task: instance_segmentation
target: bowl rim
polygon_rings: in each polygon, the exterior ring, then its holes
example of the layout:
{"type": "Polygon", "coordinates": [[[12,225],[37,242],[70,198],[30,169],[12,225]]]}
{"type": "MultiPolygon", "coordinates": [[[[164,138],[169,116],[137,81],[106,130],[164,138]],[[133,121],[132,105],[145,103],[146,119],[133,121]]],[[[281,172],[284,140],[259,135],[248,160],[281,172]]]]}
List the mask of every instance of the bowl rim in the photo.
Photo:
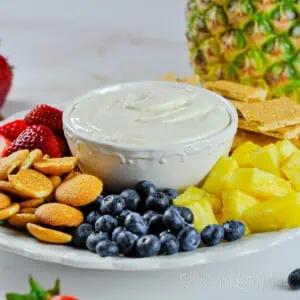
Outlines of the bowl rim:
{"type": "MultiPolygon", "coordinates": [[[[63,112],[63,122],[64,132],[67,128],[75,138],[77,137],[93,144],[110,147],[120,150],[127,151],[154,152],[163,151],[163,152],[172,150],[175,148],[183,148],[201,144],[202,143],[206,144],[217,139],[222,139],[232,132],[237,130],[238,124],[238,116],[236,108],[225,98],[213,92],[202,87],[182,83],[162,81],[155,81],[147,80],[145,81],[134,81],[122,82],[108,85],[88,91],[78,96],[67,104],[63,112]],[[118,143],[96,140],[76,131],[70,123],[69,120],[69,115],[74,106],[85,98],[89,97],[102,90],[109,89],[119,86],[121,87],[138,85],[140,84],[153,84],[179,86],[201,91],[210,94],[223,104],[230,118],[230,124],[222,130],[209,136],[203,138],[199,138],[189,142],[183,142],[173,143],[169,146],[157,147],[149,147],[129,146],[118,144],[118,143]]],[[[66,137],[68,139],[67,134],[66,137]]]]}

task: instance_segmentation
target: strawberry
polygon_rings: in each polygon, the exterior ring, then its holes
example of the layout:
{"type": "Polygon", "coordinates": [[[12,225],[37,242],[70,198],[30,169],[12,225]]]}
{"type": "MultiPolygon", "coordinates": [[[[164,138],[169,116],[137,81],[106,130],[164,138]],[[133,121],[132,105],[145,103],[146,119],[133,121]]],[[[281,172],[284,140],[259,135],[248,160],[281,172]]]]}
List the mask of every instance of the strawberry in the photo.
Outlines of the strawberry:
{"type": "Polygon", "coordinates": [[[68,150],[68,146],[65,138],[60,136],[56,136],[56,139],[59,145],[59,147],[61,154],[62,155],[66,154],[66,153],[68,150]]]}
{"type": "Polygon", "coordinates": [[[0,134],[13,141],[14,140],[18,137],[20,133],[24,131],[28,126],[24,120],[18,119],[20,120],[17,120],[7,123],[0,127],[0,134]]]}
{"type": "Polygon", "coordinates": [[[41,149],[44,154],[48,154],[51,157],[61,157],[61,153],[59,147],[59,145],[55,136],[51,129],[43,125],[31,125],[21,133],[16,140],[12,142],[12,143],[8,148],[8,155],[16,151],[24,149],[34,150],[35,149],[41,149]]]}
{"type": "Polygon", "coordinates": [[[62,296],[56,296],[51,299],[53,300],[79,300],[79,299],[72,296],[60,295],[62,296]]]}
{"type": "Polygon", "coordinates": [[[11,141],[7,139],[2,135],[0,133],[0,157],[4,157],[7,156],[8,150],[9,145],[10,147],[11,141]]]}
{"type": "Polygon", "coordinates": [[[0,56],[0,109],[1,109],[4,103],[8,93],[11,87],[12,83],[13,74],[11,66],[10,66],[5,58],[1,55],[0,56]]]}
{"type": "Polygon", "coordinates": [[[25,120],[28,125],[44,125],[46,126],[56,133],[61,133],[63,132],[62,121],[62,111],[58,109],[48,105],[44,104],[36,106],[33,110],[32,110],[25,116],[25,120]]]}

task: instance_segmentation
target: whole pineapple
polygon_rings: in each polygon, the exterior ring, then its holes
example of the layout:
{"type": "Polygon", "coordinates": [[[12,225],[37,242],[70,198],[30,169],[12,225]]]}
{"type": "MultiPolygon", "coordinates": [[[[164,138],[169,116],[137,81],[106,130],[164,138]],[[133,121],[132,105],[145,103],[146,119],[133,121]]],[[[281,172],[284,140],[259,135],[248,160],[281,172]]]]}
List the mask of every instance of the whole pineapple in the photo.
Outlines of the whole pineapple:
{"type": "Polygon", "coordinates": [[[300,102],[300,0],[189,0],[187,10],[187,37],[189,44],[192,65],[194,70],[199,75],[200,81],[210,81],[222,79],[235,81],[254,86],[261,86],[268,89],[270,97],[277,97],[287,95],[292,97],[300,102]]]}

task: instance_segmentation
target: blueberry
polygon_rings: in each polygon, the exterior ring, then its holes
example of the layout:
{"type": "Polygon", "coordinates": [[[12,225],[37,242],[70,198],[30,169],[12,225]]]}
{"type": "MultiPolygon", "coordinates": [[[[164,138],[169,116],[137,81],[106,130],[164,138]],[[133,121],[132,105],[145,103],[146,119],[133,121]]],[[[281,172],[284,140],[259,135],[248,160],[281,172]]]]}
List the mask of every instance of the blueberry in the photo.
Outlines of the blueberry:
{"type": "Polygon", "coordinates": [[[84,223],[82,224],[74,230],[73,234],[73,238],[72,240],[73,244],[79,247],[85,247],[88,236],[92,233],[94,229],[92,225],[90,224],[84,223]]]}
{"type": "Polygon", "coordinates": [[[159,214],[151,210],[147,211],[143,216],[143,218],[147,224],[148,224],[150,220],[153,216],[157,215],[159,214]]]}
{"type": "Polygon", "coordinates": [[[167,230],[162,232],[159,234],[159,237],[161,237],[165,234],[170,234],[171,232],[167,230]]]}
{"type": "Polygon", "coordinates": [[[103,198],[103,197],[101,194],[95,201],[81,208],[82,211],[84,215],[88,215],[90,212],[95,211],[100,211],[100,203],[102,202],[103,198]]]}
{"type": "Polygon", "coordinates": [[[98,195],[98,198],[93,202],[90,204],[92,205],[94,210],[99,211],[101,206],[101,204],[104,198],[101,194],[99,197],[98,195]]]}
{"type": "Polygon", "coordinates": [[[116,238],[116,242],[119,248],[120,252],[121,253],[125,255],[131,253],[133,249],[138,238],[138,236],[128,231],[123,231],[119,233],[116,238]]]}
{"type": "Polygon", "coordinates": [[[101,203],[100,212],[103,214],[108,214],[114,216],[118,215],[122,212],[125,207],[125,201],[121,196],[117,195],[109,195],[103,199],[101,203]]]}
{"type": "Polygon", "coordinates": [[[125,209],[125,211],[124,209],[118,217],[118,222],[120,226],[124,226],[124,222],[127,215],[131,213],[132,213],[132,211],[125,209]]]}
{"type": "Polygon", "coordinates": [[[92,252],[96,252],[96,246],[100,241],[104,240],[108,240],[109,238],[108,234],[105,232],[101,232],[102,231],[98,232],[94,232],[89,235],[86,241],[86,246],[88,250],[92,252]]]}
{"type": "Polygon", "coordinates": [[[176,207],[182,217],[184,218],[185,222],[190,223],[188,224],[193,224],[194,218],[192,211],[189,208],[185,207],[176,207]]]}
{"type": "Polygon", "coordinates": [[[167,196],[169,198],[170,204],[173,202],[173,198],[174,199],[180,194],[174,189],[170,188],[166,188],[161,191],[161,192],[167,196]]]}
{"type": "Polygon", "coordinates": [[[101,213],[98,211],[93,211],[89,213],[86,218],[86,222],[92,225],[94,225],[97,220],[97,219],[101,217],[101,213]]]}
{"type": "Polygon", "coordinates": [[[164,213],[166,209],[170,206],[170,202],[168,197],[164,194],[161,192],[157,192],[148,196],[148,197],[146,200],[146,209],[155,211],[159,213],[164,213]]]}
{"type": "Polygon", "coordinates": [[[156,256],[159,252],[161,247],[161,243],[158,237],[154,235],[146,235],[139,238],[136,243],[136,251],[139,257],[147,257],[156,256]]]}
{"type": "Polygon", "coordinates": [[[152,182],[143,180],[145,181],[141,181],[136,184],[135,189],[139,195],[141,199],[142,200],[146,200],[147,197],[151,194],[155,193],[156,191],[156,187],[152,182]]]}
{"type": "Polygon", "coordinates": [[[136,212],[140,211],[142,204],[142,203],[141,199],[139,195],[135,190],[131,189],[126,189],[128,190],[124,190],[120,195],[125,201],[125,207],[130,210],[136,212]]]}
{"type": "Polygon", "coordinates": [[[108,190],[104,190],[103,189],[102,194],[104,198],[110,195],[111,193],[112,195],[112,192],[108,190]]]}
{"type": "Polygon", "coordinates": [[[148,228],[148,227],[143,218],[140,214],[136,213],[130,213],[130,214],[126,216],[124,223],[124,227],[129,231],[140,236],[140,235],[144,235],[147,234],[148,228]]]}
{"type": "Polygon", "coordinates": [[[158,254],[165,255],[172,255],[178,252],[179,250],[179,243],[177,239],[173,234],[169,233],[165,233],[160,236],[161,246],[160,253],[158,254]]]}
{"type": "Polygon", "coordinates": [[[95,231],[101,231],[109,233],[109,234],[113,232],[113,231],[118,225],[117,219],[109,215],[105,215],[103,216],[102,216],[96,221],[95,226],[95,231]]]}
{"type": "Polygon", "coordinates": [[[99,256],[104,257],[110,257],[117,256],[119,253],[119,249],[116,243],[112,241],[108,240],[103,240],[99,242],[96,247],[96,252],[99,256]]]}
{"type": "Polygon", "coordinates": [[[290,273],[290,275],[288,277],[288,284],[290,288],[294,290],[299,289],[300,289],[300,269],[297,269],[290,273]]]}
{"type": "Polygon", "coordinates": [[[176,207],[172,206],[166,210],[163,216],[163,221],[167,229],[168,229],[174,233],[176,233],[178,232],[184,227],[185,223],[183,218],[180,214],[176,207]]]}
{"type": "Polygon", "coordinates": [[[229,242],[238,240],[239,239],[244,235],[245,231],[245,226],[242,222],[233,220],[231,221],[226,222],[223,224],[224,232],[224,239],[229,242]]]}
{"type": "Polygon", "coordinates": [[[190,226],[186,226],[180,231],[177,237],[179,242],[181,252],[182,251],[191,251],[197,248],[200,244],[201,240],[201,236],[199,232],[194,228],[190,226]]]}
{"type": "Polygon", "coordinates": [[[123,231],[123,228],[122,227],[118,227],[114,229],[112,233],[112,241],[116,241],[116,238],[118,234],[122,231],[123,231]]]}
{"type": "Polygon", "coordinates": [[[201,233],[201,239],[204,245],[205,244],[207,246],[213,246],[217,245],[223,241],[224,237],[224,230],[223,226],[212,224],[213,225],[209,225],[204,228],[201,233]]]}
{"type": "Polygon", "coordinates": [[[151,234],[155,234],[157,235],[166,230],[166,228],[163,221],[163,216],[161,215],[156,215],[152,216],[148,224],[148,228],[149,228],[148,232],[151,234]]]}

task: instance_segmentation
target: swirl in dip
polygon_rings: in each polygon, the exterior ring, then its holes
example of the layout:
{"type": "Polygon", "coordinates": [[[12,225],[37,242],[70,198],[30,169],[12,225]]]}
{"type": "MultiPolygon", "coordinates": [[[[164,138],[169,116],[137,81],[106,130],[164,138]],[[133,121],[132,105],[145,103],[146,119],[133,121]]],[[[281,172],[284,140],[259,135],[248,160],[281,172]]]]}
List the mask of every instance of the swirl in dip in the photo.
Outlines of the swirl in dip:
{"type": "Polygon", "coordinates": [[[209,92],[205,93],[205,98],[198,87],[171,84],[164,82],[141,82],[139,83],[121,84],[95,91],[83,97],[74,105],[69,114],[68,118],[71,125],[81,136],[97,141],[112,143],[121,146],[144,148],[158,148],[180,143],[188,143],[214,135],[228,127],[231,121],[228,112],[221,102],[216,100],[216,96],[209,92]]]}

